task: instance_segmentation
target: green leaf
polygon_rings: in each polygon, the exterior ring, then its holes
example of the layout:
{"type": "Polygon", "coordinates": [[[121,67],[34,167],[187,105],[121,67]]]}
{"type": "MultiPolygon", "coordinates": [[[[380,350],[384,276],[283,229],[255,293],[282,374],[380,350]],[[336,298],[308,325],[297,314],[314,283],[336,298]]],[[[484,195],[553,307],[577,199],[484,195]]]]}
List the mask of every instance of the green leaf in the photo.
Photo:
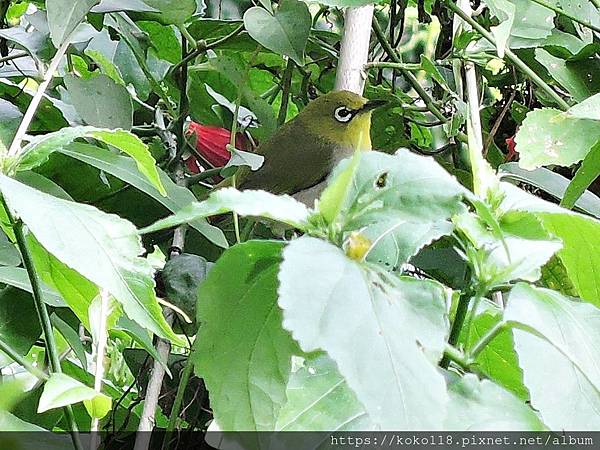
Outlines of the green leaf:
{"type": "Polygon", "coordinates": [[[263,46],[272,51],[289,57],[300,65],[304,65],[304,53],[312,23],[311,16],[307,6],[304,2],[297,0],[283,0],[273,14],[261,7],[253,7],[247,10],[244,16],[244,25],[250,36],[263,46]]]}
{"type": "Polygon", "coordinates": [[[582,119],[600,120],[600,94],[596,94],[592,96],[587,98],[581,102],[573,106],[565,113],[567,116],[582,119]]]}
{"type": "Polygon", "coordinates": [[[600,279],[598,275],[600,271],[600,222],[582,215],[552,214],[538,213],[544,227],[555,236],[563,241],[563,248],[557,254],[564,266],[580,297],[600,307],[600,279]]]}
{"type": "MultiPolygon", "coordinates": [[[[284,407],[280,410],[276,426],[276,431],[365,431],[374,428],[364,409],[344,379],[339,373],[334,362],[324,354],[317,354],[304,360],[299,367],[293,367],[287,387],[286,393],[288,400],[284,407]]],[[[316,436],[316,439],[322,440],[324,436],[316,436]]],[[[305,448],[309,447],[308,443],[304,441],[305,448]]]]}
{"type": "Polygon", "coordinates": [[[11,103],[3,99],[0,99],[0,154],[6,151],[10,146],[23,115],[17,107],[11,103]]]}
{"type": "Polygon", "coordinates": [[[160,11],[160,13],[145,13],[142,15],[150,20],[155,20],[165,25],[183,25],[196,12],[197,6],[196,0],[144,0],[144,3],[156,10],[160,11]]]}
{"type": "MultiPolygon", "coordinates": [[[[26,355],[39,337],[41,333],[41,328],[37,319],[35,306],[31,295],[21,290],[10,287],[6,287],[0,291],[0,340],[11,347],[21,355],[26,355]]],[[[0,351],[0,366],[3,367],[12,361],[0,351]]]]}
{"type": "MultiPolygon", "coordinates": [[[[148,195],[171,211],[176,212],[196,201],[196,197],[189,189],[179,186],[164,172],[160,168],[156,167],[160,183],[164,188],[166,195],[162,194],[148,178],[140,174],[134,161],[130,158],[118,155],[106,150],[88,144],[74,143],[62,148],[58,151],[64,154],[88,164],[114,176],[122,180],[148,195]]],[[[205,219],[193,220],[190,225],[216,245],[224,248],[228,248],[228,243],[222,231],[218,228],[209,224],[205,219]]]]}
{"type": "Polygon", "coordinates": [[[561,206],[571,209],[591,184],[597,179],[600,174],[600,141],[594,145],[586,156],[566,190],[563,198],[561,202],[561,206]]]}
{"type": "MultiPolygon", "coordinates": [[[[565,193],[571,180],[561,175],[543,167],[538,168],[531,171],[521,169],[515,161],[510,163],[502,164],[499,168],[501,179],[511,179],[537,187],[543,190],[558,199],[564,198],[565,193]]],[[[585,191],[575,204],[576,207],[596,217],[600,217],[600,198],[591,192],[585,191]]]]}
{"type": "Polygon", "coordinates": [[[74,127],[65,129],[34,138],[23,149],[17,170],[30,170],[39,166],[45,162],[53,152],[62,150],[76,139],[81,138],[94,138],[106,144],[113,146],[132,157],[136,162],[139,171],[149,179],[162,195],[167,195],[156,168],[156,162],[149,151],[147,146],[136,136],[124,130],[108,130],[91,127],[74,127]]]}
{"type": "Polygon", "coordinates": [[[524,375],[524,381],[530,392],[532,406],[539,411],[544,422],[550,429],[583,430],[596,430],[600,425],[600,354],[597,350],[600,344],[600,310],[587,303],[582,303],[564,296],[554,291],[534,287],[520,282],[511,291],[505,313],[505,320],[520,324],[521,329],[513,329],[515,346],[524,375]]]}
{"type": "Polygon", "coordinates": [[[284,258],[279,275],[279,304],[284,313],[284,327],[289,330],[305,352],[324,350],[335,362],[340,372],[377,427],[381,429],[439,429],[444,419],[447,398],[444,381],[436,366],[442,354],[448,330],[446,315],[446,293],[441,286],[433,282],[393,276],[372,271],[347,258],[341,250],[324,241],[305,236],[289,243],[283,253],[284,258]]]}
{"type": "Polygon", "coordinates": [[[147,4],[142,0],[101,0],[99,4],[92,8],[92,12],[98,13],[102,13],[124,11],[153,12],[158,11],[147,4]]]}
{"type": "MultiPolygon", "coordinates": [[[[21,256],[16,246],[9,240],[7,236],[4,232],[0,232],[0,265],[5,266],[16,267],[21,265],[21,256]]],[[[0,267],[0,271],[4,268],[0,267]]]]}
{"type": "Polygon", "coordinates": [[[547,429],[537,416],[535,412],[520,399],[489,380],[479,380],[476,375],[468,373],[461,377],[453,374],[454,380],[449,384],[448,389],[450,398],[445,426],[446,430],[462,431],[466,430],[473,431],[543,431],[547,429]]]}
{"type": "Polygon", "coordinates": [[[53,44],[58,48],[71,34],[82,21],[90,10],[99,1],[95,0],[46,0],[46,6],[48,21],[48,25],[53,44]]]}
{"type": "Polygon", "coordinates": [[[56,328],[67,342],[82,365],[82,367],[87,367],[87,360],[85,348],[84,348],[79,335],[74,329],[57,315],[53,314],[51,318],[52,325],[56,328]]]}
{"type": "Polygon", "coordinates": [[[223,431],[265,431],[274,429],[279,410],[285,403],[286,387],[290,370],[291,358],[296,347],[290,336],[281,326],[281,312],[277,305],[277,276],[283,243],[270,241],[250,241],[227,250],[216,263],[198,292],[198,321],[202,324],[197,338],[199,343],[197,354],[194,359],[196,373],[204,379],[209,392],[215,419],[223,431]]]}
{"type": "MultiPolygon", "coordinates": [[[[12,267],[0,267],[0,282],[17,288],[31,294],[32,290],[28,275],[26,270],[22,268],[12,267]]],[[[45,303],[51,306],[58,307],[64,307],[65,303],[62,298],[58,295],[56,291],[50,288],[43,282],[42,289],[45,303]]]]}
{"type": "Polygon", "coordinates": [[[328,184],[326,188],[320,196],[318,204],[318,210],[324,218],[327,223],[333,223],[344,205],[346,197],[351,187],[352,181],[359,166],[362,152],[356,151],[353,156],[349,164],[340,171],[328,184]]]}
{"type": "Polygon", "coordinates": [[[154,292],[153,270],[146,260],[138,257],[143,251],[136,229],[132,224],[116,216],[104,213],[90,206],[58,199],[30,188],[5,176],[0,176],[0,188],[7,204],[26,225],[28,229],[46,250],[68,266],[76,270],[83,276],[109,292],[122,304],[127,315],[159,336],[179,342],[165,320],[154,292]],[[67,246],[65,238],[70,242],[67,246]]]}
{"type": "Polygon", "coordinates": [[[600,138],[600,126],[596,121],[571,118],[565,115],[561,111],[550,108],[542,108],[529,113],[519,129],[515,139],[520,156],[519,166],[530,171],[543,165],[552,165],[569,166],[583,159],[600,138]]]}
{"type": "Polygon", "coordinates": [[[379,3],[375,0],[320,0],[319,3],[330,6],[339,7],[355,7],[362,6],[374,3],[379,3]]]}
{"type": "Polygon", "coordinates": [[[139,232],[143,234],[158,231],[163,229],[170,228],[199,219],[234,211],[242,216],[250,216],[263,217],[285,223],[301,230],[306,228],[308,224],[309,210],[305,205],[286,195],[275,195],[265,191],[257,191],[253,190],[239,191],[234,188],[222,188],[212,193],[207,200],[200,202],[195,202],[182,209],[173,216],[161,220],[148,227],[144,228],[139,232]]]}
{"type": "MultiPolygon", "coordinates": [[[[61,306],[68,306],[84,325],[89,330],[90,329],[87,311],[92,301],[99,293],[98,287],[83,276],[63,263],[41,246],[39,242],[33,236],[29,236],[28,243],[28,247],[33,257],[36,269],[41,279],[50,286],[61,295],[61,306]]],[[[52,297],[45,296],[44,299],[47,304],[52,297]]]]}
{"type": "Polygon", "coordinates": [[[101,74],[86,79],[67,74],[64,79],[71,102],[85,123],[94,127],[113,129],[118,128],[130,130],[133,123],[133,106],[131,98],[126,88],[105,75],[101,74]]]}
{"type": "MultiPolygon", "coordinates": [[[[493,381],[524,400],[528,399],[528,393],[523,383],[523,377],[514,348],[513,336],[510,330],[504,330],[497,335],[477,356],[474,362],[479,370],[485,374],[493,381]]],[[[471,348],[496,325],[502,320],[501,312],[495,307],[486,303],[487,308],[476,316],[471,324],[468,343],[466,336],[466,327],[462,328],[461,339],[466,348],[471,348]]]]}
{"type": "Polygon", "coordinates": [[[499,21],[499,25],[495,26],[490,29],[496,40],[496,49],[499,57],[503,58],[505,49],[510,36],[515,18],[515,4],[514,4],[507,0],[486,0],[485,3],[489,7],[490,11],[499,21]]]}
{"type": "Polygon", "coordinates": [[[38,414],[48,410],[89,400],[91,400],[99,409],[103,409],[107,404],[110,411],[111,398],[105,395],[64,374],[60,373],[53,373],[45,384],[43,392],[40,398],[38,409],[38,414]]]}
{"type": "MultiPolygon", "coordinates": [[[[466,209],[461,199],[468,193],[454,178],[432,159],[400,150],[394,156],[372,151],[362,155],[346,195],[339,198],[336,226],[346,233],[358,232],[372,243],[367,255],[367,260],[386,264],[392,268],[401,266],[422,247],[452,230],[452,224],[447,221],[453,215],[466,209]],[[423,204],[427,204],[428,208],[423,208],[423,204]]],[[[338,183],[337,176],[346,176],[343,172],[351,162],[347,160],[339,165],[335,172],[330,185],[338,183]]]]}
{"type": "Polygon", "coordinates": [[[535,59],[546,68],[551,76],[555,80],[571,94],[576,101],[581,101],[596,93],[600,86],[600,82],[597,77],[597,67],[593,61],[584,61],[582,65],[573,62],[569,62],[554,56],[542,48],[535,49],[535,59]]]}

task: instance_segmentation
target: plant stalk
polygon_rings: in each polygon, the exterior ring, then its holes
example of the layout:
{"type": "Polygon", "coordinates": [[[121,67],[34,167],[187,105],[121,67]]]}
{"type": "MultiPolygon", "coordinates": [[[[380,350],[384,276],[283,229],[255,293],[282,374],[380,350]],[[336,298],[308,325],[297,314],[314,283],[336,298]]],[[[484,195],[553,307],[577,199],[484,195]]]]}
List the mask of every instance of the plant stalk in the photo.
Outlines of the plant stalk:
{"type": "Polygon", "coordinates": [[[287,115],[287,111],[289,103],[292,78],[294,66],[294,61],[289,57],[283,76],[282,83],[282,99],[277,121],[278,126],[283,125],[286,119],[287,115]]]}
{"type": "MultiPolygon", "coordinates": [[[[468,311],[471,298],[471,293],[467,291],[462,294],[459,299],[457,309],[448,340],[448,344],[451,346],[455,346],[458,342],[463,325],[468,311]]],[[[440,363],[440,367],[447,369],[450,362],[450,360],[445,354],[440,363]]]]}
{"type": "Polygon", "coordinates": [[[598,27],[589,22],[582,20],[555,6],[542,0],[530,0],[539,5],[544,7],[577,23],[598,33],[600,33],[600,27],[598,27]]]}
{"type": "Polygon", "coordinates": [[[41,381],[48,381],[48,375],[41,370],[34,366],[28,361],[18,352],[9,345],[2,340],[0,340],[0,350],[8,356],[15,362],[19,364],[25,368],[28,372],[37,378],[41,381]]]}
{"type": "Polygon", "coordinates": [[[472,348],[469,352],[469,359],[475,360],[479,354],[483,351],[485,347],[503,331],[507,328],[507,322],[499,322],[486,333],[472,348]]]}

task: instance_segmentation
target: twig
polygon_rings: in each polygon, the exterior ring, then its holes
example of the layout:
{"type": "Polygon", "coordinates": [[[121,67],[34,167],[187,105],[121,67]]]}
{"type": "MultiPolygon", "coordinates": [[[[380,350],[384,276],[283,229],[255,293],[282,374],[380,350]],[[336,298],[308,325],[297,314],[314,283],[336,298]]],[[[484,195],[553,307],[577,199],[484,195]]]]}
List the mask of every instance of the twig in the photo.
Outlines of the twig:
{"type": "Polygon", "coordinates": [[[39,85],[18,128],[14,138],[9,148],[8,153],[8,157],[17,157],[21,151],[21,144],[34,117],[38,107],[48,86],[57,70],[60,63],[70,44],[70,35],[57,51],[44,75],[42,82],[39,85]]]}
{"type": "Polygon", "coordinates": [[[197,346],[200,341],[196,338],[187,359],[185,367],[181,375],[177,390],[176,396],[170,413],[169,420],[162,443],[162,450],[167,450],[172,433],[175,429],[176,424],[180,414],[184,396],[194,365],[194,355],[197,350],[197,346]]]}
{"type": "Polygon", "coordinates": [[[48,381],[48,376],[46,373],[34,366],[28,361],[18,352],[9,345],[0,339],[0,350],[10,357],[13,361],[19,364],[27,370],[31,374],[37,378],[41,381],[48,381]]]}
{"type": "Polygon", "coordinates": [[[220,175],[221,170],[222,171],[223,167],[208,169],[200,173],[187,177],[185,180],[187,186],[190,186],[200,182],[220,175]]]}
{"type": "MultiPolygon", "coordinates": [[[[94,376],[94,390],[100,394],[102,391],[102,384],[104,377],[104,360],[108,336],[107,324],[107,320],[110,313],[109,309],[110,303],[110,294],[103,288],[100,293],[100,317],[98,318],[96,342],[94,344],[94,361],[95,365],[94,376]]],[[[99,424],[100,420],[93,417],[90,429],[91,433],[90,438],[90,450],[95,450],[99,448],[101,443],[101,437],[99,433],[99,424]]]]}
{"type": "Polygon", "coordinates": [[[513,89],[507,101],[489,133],[484,146],[483,151],[483,156],[487,155],[487,152],[491,143],[492,143],[497,132],[512,103],[516,97],[517,91],[513,89]]]}
{"type": "Polygon", "coordinates": [[[286,119],[287,115],[287,111],[289,102],[291,85],[294,66],[294,61],[289,57],[283,76],[282,83],[282,99],[277,121],[278,126],[282,126],[286,119]]]}
{"type": "Polygon", "coordinates": [[[401,63],[382,61],[378,61],[374,62],[368,62],[363,68],[368,69],[387,68],[403,70],[408,71],[418,71],[423,70],[420,64],[414,63],[401,63]]]}
{"type": "Polygon", "coordinates": [[[0,57],[0,64],[24,57],[28,56],[28,52],[18,52],[16,53],[10,54],[6,56],[2,57],[0,57]]]}

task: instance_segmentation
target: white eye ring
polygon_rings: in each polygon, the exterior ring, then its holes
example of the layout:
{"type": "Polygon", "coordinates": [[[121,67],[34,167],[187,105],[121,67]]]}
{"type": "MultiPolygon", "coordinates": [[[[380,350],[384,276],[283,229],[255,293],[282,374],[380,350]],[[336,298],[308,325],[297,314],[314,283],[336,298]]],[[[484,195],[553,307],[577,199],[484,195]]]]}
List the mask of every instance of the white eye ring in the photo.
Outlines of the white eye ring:
{"type": "Polygon", "coordinates": [[[334,113],[334,116],[337,121],[342,123],[346,123],[350,121],[353,117],[353,112],[349,109],[343,106],[341,106],[336,109],[334,113]]]}

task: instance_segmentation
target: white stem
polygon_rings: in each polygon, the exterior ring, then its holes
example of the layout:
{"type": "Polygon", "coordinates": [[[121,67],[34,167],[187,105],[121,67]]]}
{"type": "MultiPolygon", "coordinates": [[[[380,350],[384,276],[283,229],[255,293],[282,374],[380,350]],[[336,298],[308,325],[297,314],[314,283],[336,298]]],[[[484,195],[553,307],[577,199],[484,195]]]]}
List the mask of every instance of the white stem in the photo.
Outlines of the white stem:
{"type": "Polygon", "coordinates": [[[58,67],[70,44],[70,36],[58,49],[49,66],[45,73],[42,81],[39,85],[36,92],[31,101],[17,131],[8,151],[8,156],[13,157],[18,156],[21,151],[21,144],[33,119],[39,105],[49,84],[58,68],[58,67]]]}
{"type": "MultiPolygon", "coordinates": [[[[151,432],[154,428],[156,408],[157,408],[165,372],[164,366],[158,360],[154,360],[153,366],[144,401],[144,405],[137,432],[134,450],[148,450],[151,436],[151,432]]],[[[170,351],[170,342],[159,338],[155,348],[161,361],[167,362],[170,351]]],[[[165,319],[170,326],[173,322],[175,313],[171,310],[165,307],[165,319]]]]}
{"type": "MultiPolygon", "coordinates": [[[[102,289],[100,293],[100,315],[97,330],[97,340],[94,344],[95,363],[94,384],[94,390],[100,394],[102,391],[102,382],[104,378],[104,360],[108,337],[107,322],[109,314],[110,302],[110,296],[107,290],[102,289]]],[[[99,424],[99,419],[94,418],[91,423],[90,450],[94,450],[98,449],[100,445],[99,424]]]]}
{"type": "Polygon", "coordinates": [[[347,8],[345,14],[344,31],[341,43],[340,55],[337,68],[335,90],[346,90],[362,94],[364,87],[366,76],[364,71],[364,67],[368,60],[368,56],[374,7],[372,4],[366,6],[351,8],[347,8]]]}

